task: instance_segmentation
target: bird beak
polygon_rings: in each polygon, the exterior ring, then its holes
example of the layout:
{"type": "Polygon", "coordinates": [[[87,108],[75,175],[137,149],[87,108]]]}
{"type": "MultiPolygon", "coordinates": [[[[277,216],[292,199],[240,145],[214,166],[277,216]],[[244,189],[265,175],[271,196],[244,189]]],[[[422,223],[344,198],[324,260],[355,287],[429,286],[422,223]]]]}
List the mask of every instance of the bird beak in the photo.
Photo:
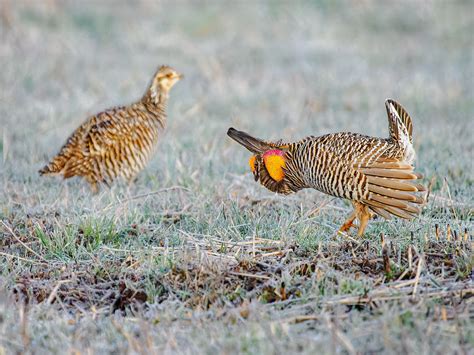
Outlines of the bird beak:
{"type": "Polygon", "coordinates": [[[182,74],[178,74],[177,77],[179,80],[183,79],[184,77],[184,75],[182,74]]]}

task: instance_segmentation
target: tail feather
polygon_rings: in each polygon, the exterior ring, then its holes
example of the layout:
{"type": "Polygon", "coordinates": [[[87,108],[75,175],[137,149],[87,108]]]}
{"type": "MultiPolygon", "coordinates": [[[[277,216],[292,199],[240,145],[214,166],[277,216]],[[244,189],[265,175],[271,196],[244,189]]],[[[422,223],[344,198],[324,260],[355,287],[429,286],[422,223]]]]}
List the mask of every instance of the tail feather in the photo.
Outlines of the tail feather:
{"type": "Polygon", "coordinates": [[[66,160],[64,160],[64,158],[60,156],[56,156],[55,158],[41,169],[38,172],[41,176],[46,175],[59,174],[61,173],[65,166],[66,160]]]}
{"type": "Polygon", "coordinates": [[[276,147],[278,144],[269,143],[257,138],[251,136],[243,131],[239,131],[233,128],[229,128],[227,132],[228,136],[246,148],[253,153],[260,154],[271,149],[276,147]]]}

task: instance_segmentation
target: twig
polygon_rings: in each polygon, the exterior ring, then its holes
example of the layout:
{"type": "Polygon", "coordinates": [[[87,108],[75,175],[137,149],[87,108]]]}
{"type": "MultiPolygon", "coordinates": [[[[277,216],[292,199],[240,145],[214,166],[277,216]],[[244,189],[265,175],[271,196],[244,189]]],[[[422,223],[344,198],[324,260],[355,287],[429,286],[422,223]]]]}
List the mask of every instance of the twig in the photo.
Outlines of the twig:
{"type": "MultiPolygon", "coordinates": [[[[467,203],[456,201],[455,201],[450,198],[443,197],[439,195],[431,194],[429,195],[435,198],[435,199],[443,202],[447,202],[451,203],[452,207],[456,206],[461,207],[467,207],[471,206],[467,203]]],[[[433,203],[434,205],[434,200],[433,203]]]]}
{"type": "Polygon", "coordinates": [[[48,263],[46,259],[45,259],[40,255],[34,251],[18,238],[11,228],[6,224],[2,221],[1,221],[2,223],[5,227],[16,240],[25,248],[44,262],[47,263],[48,263]]]}
{"type": "Polygon", "coordinates": [[[313,217],[316,215],[325,207],[332,201],[335,199],[333,198],[327,198],[317,207],[309,211],[305,214],[305,218],[313,217]]]}
{"type": "Polygon", "coordinates": [[[269,280],[270,278],[270,277],[263,275],[259,275],[255,274],[245,273],[229,271],[228,273],[235,276],[239,276],[252,278],[261,279],[269,280]]]}
{"type": "Polygon", "coordinates": [[[252,239],[253,237],[252,252],[253,258],[255,258],[256,251],[255,250],[255,244],[256,240],[255,238],[255,234],[253,234],[253,235],[252,239]]]}
{"type": "Polygon", "coordinates": [[[36,261],[29,259],[21,257],[17,255],[5,253],[0,251],[0,255],[2,255],[8,257],[16,258],[23,261],[38,265],[48,265],[48,263],[47,263],[36,261]]]}
{"type": "Polygon", "coordinates": [[[279,320],[279,323],[299,323],[312,320],[317,320],[321,319],[321,316],[313,315],[302,315],[298,316],[295,316],[291,318],[285,320],[279,320]]]}
{"type": "MultiPolygon", "coordinates": [[[[416,279],[410,279],[412,280],[408,280],[404,282],[399,282],[401,283],[392,286],[392,287],[397,289],[400,288],[408,286],[416,282],[416,279]]],[[[407,271],[409,270],[404,270],[407,271]]]]}
{"type": "Polygon", "coordinates": [[[46,304],[49,305],[51,304],[56,296],[57,292],[61,286],[62,285],[66,283],[72,282],[72,280],[59,280],[56,285],[51,292],[47,300],[46,304]]]}
{"type": "MultiPolygon", "coordinates": [[[[392,295],[386,295],[382,293],[375,295],[363,297],[357,296],[352,296],[334,300],[323,301],[322,303],[328,305],[334,305],[338,304],[345,305],[356,305],[370,303],[376,300],[383,301],[390,301],[402,299],[406,297],[408,290],[398,290],[402,294],[392,295]]],[[[424,297],[429,298],[451,295],[452,296],[458,293],[469,292],[474,292],[473,289],[460,288],[462,289],[448,290],[442,291],[424,292],[423,295],[424,297]]]]}
{"type": "Polygon", "coordinates": [[[192,191],[191,190],[185,187],[179,186],[171,186],[173,187],[165,188],[161,189],[147,193],[133,196],[129,198],[122,200],[117,201],[119,202],[112,203],[101,210],[105,211],[115,206],[124,204],[125,203],[138,199],[158,194],[165,192],[176,190],[183,190],[188,192],[192,191]]]}
{"type": "Polygon", "coordinates": [[[287,250],[282,250],[273,252],[265,253],[257,255],[257,257],[262,257],[260,258],[272,256],[277,256],[286,254],[287,252],[291,250],[291,249],[287,250]]]}
{"type": "Polygon", "coordinates": [[[391,270],[390,265],[389,251],[388,250],[387,245],[383,245],[382,252],[383,263],[384,271],[387,275],[390,274],[391,270]]]}
{"type": "Polygon", "coordinates": [[[454,204],[451,195],[449,185],[446,177],[445,180],[444,178],[446,184],[447,192],[449,198],[450,206],[454,215],[455,219],[458,220],[458,219],[455,208],[454,209],[454,204]]]}
{"type": "Polygon", "coordinates": [[[27,313],[27,306],[22,302],[19,309],[20,334],[23,342],[23,347],[26,352],[30,349],[31,341],[30,337],[28,333],[28,328],[27,324],[28,320],[27,313]]]}
{"type": "Polygon", "coordinates": [[[422,264],[423,264],[424,257],[425,256],[421,255],[418,262],[417,270],[415,278],[415,283],[413,289],[412,298],[414,298],[416,297],[417,289],[421,273],[422,264]]]}
{"type": "MultiPolygon", "coordinates": [[[[320,320],[324,317],[320,315],[309,314],[305,314],[307,315],[298,315],[291,317],[277,320],[279,324],[284,323],[300,323],[308,321],[316,320],[320,320]]],[[[343,314],[341,315],[332,315],[331,318],[344,319],[348,318],[350,316],[347,314],[343,314]]],[[[298,307],[301,308],[305,308],[309,307],[307,305],[303,305],[303,307],[298,307]]],[[[282,304],[282,302],[278,302],[277,304],[282,304]]]]}
{"type": "Polygon", "coordinates": [[[409,264],[408,270],[412,271],[413,254],[412,249],[412,245],[409,245],[408,250],[408,266],[409,264]]]}
{"type": "Polygon", "coordinates": [[[401,275],[397,278],[397,281],[403,280],[403,279],[408,273],[409,272],[412,270],[408,268],[409,269],[405,269],[401,275]]]}
{"type": "Polygon", "coordinates": [[[351,354],[356,354],[355,348],[354,347],[347,336],[343,334],[340,330],[336,328],[336,326],[326,314],[325,319],[329,329],[333,332],[334,335],[344,347],[350,355],[351,354]]]}

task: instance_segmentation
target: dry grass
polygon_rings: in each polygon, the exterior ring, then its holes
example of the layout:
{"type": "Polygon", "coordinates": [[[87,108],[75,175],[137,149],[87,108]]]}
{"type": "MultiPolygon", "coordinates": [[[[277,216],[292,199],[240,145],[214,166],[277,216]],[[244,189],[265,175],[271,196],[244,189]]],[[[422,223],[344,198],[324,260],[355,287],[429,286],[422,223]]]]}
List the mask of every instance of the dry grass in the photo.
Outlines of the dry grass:
{"type": "Polygon", "coordinates": [[[111,6],[54,1],[39,3],[4,0],[0,5],[0,51],[2,58],[0,109],[1,136],[0,239],[1,284],[0,303],[0,354],[17,352],[244,353],[470,353],[474,347],[473,266],[473,142],[471,130],[473,114],[473,5],[469,2],[397,2],[389,6],[378,2],[317,1],[294,4],[184,4],[144,2],[111,6]],[[413,116],[419,169],[430,186],[430,199],[420,218],[412,222],[374,220],[363,239],[335,233],[350,208],[347,203],[307,190],[287,198],[273,195],[254,184],[246,165],[247,154],[224,136],[229,125],[244,129],[263,137],[293,139],[307,135],[346,130],[376,135],[386,135],[385,97],[398,98],[413,116]],[[127,188],[119,184],[93,197],[84,182],[40,178],[35,171],[58,150],[65,138],[89,113],[138,98],[157,65],[170,63],[187,77],[172,90],[169,127],[156,156],[134,186],[127,188]]]}

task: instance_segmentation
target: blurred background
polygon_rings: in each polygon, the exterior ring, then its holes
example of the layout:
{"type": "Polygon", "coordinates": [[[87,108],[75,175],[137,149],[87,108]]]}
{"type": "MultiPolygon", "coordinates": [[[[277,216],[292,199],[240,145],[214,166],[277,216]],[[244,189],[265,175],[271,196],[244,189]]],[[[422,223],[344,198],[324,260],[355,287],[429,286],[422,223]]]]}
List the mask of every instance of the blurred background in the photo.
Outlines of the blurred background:
{"type": "Polygon", "coordinates": [[[472,309],[466,296],[472,287],[472,258],[466,245],[444,237],[444,230],[472,237],[474,182],[473,156],[474,90],[474,2],[470,0],[409,0],[220,1],[42,1],[0,0],[0,181],[0,350],[24,352],[30,347],[48,352],[111,352],[140,352],[144,344],[159,353],[379,353],[386,349],[394,353],[467,353],[472,336],[472,309]],[[247,163],[250,154],[225,135],[231,125],[261,138],[291,140],[343,130],[384,137],[389,136],[384,100],[390,97],[400,102],[413,118],[417,166],[432,191],[421,216],[413,221],[372,221],[362,242],[335,233],[351,208],[349,203],[308,189],[289,196],[276,196],[254,182],[247,163]],[[158,66],[168,64],[186,76],[172,90],[168,108],[168,126],[154,158],[130,188],[117,184],[93,197],[85,181],[40,177],[37,172],[57,152],[76,127],[93,114],[113,106],[129,104],[141,97],[158,66]],[[387,289],[386,280],[399,275],[382,271],[380,233],[395,250],[391,256],[402,273],[401,251],[410,244],[417,243],[417,277],[387,289]],[[124,307],[137,295],[147,303],[141,311],[114,313],[118,303],[124,307]],[[265,260],[255,253],[255,238],[269,238],[279,250],[265,248],[265,260]],[[373,291],[366,306],[345,306],[344,297],[365,297],[373,291]],[[270,304],[272,295],[287,287],[289,300],[270,304]],[[414,298],[418,286],[419,295],[428,287],[443,298],[414,298]],[[232,261],[252,278],[233,273],[232,261]],[[29,302],[3,302],[25,294],[29,302]],[[378,264],[367,268],[369,251],[378,264]],[[433,225],[438,225],[443,233],[440,242],[433,225]],[[422,262],[425,249],[434,257],[422,262]],[[444,291],[465,288],[457,295],[444,291]],[[300,313],[303,322],[289,320],[300,313]],[[262,269],[266,276],[252,277],[262,269]],[[361,259],[356,265],[354,248],[361,259]]]}
{"type": "Polygon", "coordinates": [[[350,131],[379,136],[388,135],[384,101],[388,96],[400,101],[412,116],[420,169],[429,176],[449,177],[465,196],[473,181],[472,153],[473,91],[473,3],[469,1],[380,1],[360,0],[276,2],[94,1],[23,1],[1,0],[0,24],[1,38],[0,106],[2,169],[7,192],[27,188],[28,193],[57,186],[56,180],[38,178],[37,170],[58,151],[69,134],[90,115],[114,105],[127,104],[141,97],[158,65],[169,64],[186,76],[171,92],[168,128],[157,154],[139,181],[138,186],[184,183],[229,185],[229,175],[247,172],[247,153],[225,136],[227,128],[233,126],[264,138],[295,140],[304,136],[339,131],[350,131]]]}

